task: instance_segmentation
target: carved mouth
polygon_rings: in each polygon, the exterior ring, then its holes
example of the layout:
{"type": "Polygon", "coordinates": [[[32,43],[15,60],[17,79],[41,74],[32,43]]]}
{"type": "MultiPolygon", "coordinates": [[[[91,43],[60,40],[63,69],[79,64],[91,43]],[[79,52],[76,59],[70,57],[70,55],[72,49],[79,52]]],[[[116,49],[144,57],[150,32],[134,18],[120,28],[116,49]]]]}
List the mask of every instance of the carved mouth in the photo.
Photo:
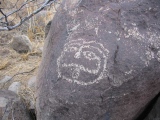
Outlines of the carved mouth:
{"type": "Polygon", "coordinates": [[[93,74],[97,74],[99,72],[100,68],[100,64],[99,63],[96,69],[91,69],[87,68],[82,65],[74,64],[75,63],[68,64],[64,63],[63,62],[62,67],[66,67],[71,68],[69,67],[74,67],[80,71],[80,70],[86,72],[93,74]]]}

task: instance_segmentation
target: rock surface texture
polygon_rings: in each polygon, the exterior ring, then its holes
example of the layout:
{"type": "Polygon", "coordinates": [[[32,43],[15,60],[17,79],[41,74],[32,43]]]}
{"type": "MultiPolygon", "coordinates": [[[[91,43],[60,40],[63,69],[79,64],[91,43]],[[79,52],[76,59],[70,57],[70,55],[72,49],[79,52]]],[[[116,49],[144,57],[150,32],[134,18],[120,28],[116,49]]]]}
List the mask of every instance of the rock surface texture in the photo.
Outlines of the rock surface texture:
{"type": "Polygon", "coordinates": [[[31,51],[32,51],[32,45],[28,37],[24,35],[16,35],[18,36],[14,36],[11,43],[10,44],[11,48],[18,52],[19,53],[25,53],[31,51]]]}
{"type": "Polygon", "coordinates": [[[38,77],[37,92],[37,120],[135,120],[139,116],[146,106],[160,91],[160,11],[160,0],[73,0],[64,0],[59,11],[55,16],[52,22],[50,31],[47,37],[43,53],[43,58],[38,77]]]}
{"type": "Polygon", "coordinates": [[[0,93],[0,120],[31,120],[29,113],[26,108],[22,101],[20,99],[18,95],[11,91],[5,90],[1,90],[0,93]]]}
{"type": "Polygon", "coordinates": [[[9,90],[17,94],[18,94],[20,90],[21,84],[20,82],[14,82],[9,86],[8,90],[9,90]]]}

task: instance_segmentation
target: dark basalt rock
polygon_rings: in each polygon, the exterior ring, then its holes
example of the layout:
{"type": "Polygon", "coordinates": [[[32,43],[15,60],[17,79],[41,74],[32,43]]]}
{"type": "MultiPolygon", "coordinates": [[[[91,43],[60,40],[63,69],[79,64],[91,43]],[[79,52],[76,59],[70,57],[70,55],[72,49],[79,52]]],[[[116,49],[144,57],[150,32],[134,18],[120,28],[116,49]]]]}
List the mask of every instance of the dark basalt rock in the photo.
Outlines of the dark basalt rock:
{"type": "Polygon", "coordinates": [[[51,28],[47,37],[44,49],[43,58],[39,72],[37,88],[37,119],[40,120],[135,120],[144,110],[148,104],[160,91],[160,21],[160,1],[158,0],[74,0],[64,0],[53,20],[51,26],[51,28]]]}
{"type": "Polygon", "coordinates": [[[33,120],[30,115],[29,112],[26,107],[21,100],[18,95],[11,91],[5,90],[0,90],[0,120],[33,120]]]}

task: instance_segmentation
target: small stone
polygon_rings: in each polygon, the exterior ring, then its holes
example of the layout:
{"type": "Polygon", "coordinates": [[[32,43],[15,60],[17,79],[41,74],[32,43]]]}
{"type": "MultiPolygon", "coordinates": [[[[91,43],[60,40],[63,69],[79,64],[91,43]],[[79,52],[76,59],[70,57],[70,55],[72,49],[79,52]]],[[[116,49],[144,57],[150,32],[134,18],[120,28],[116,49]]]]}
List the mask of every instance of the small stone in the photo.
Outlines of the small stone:
{"type": "Polygon", "coordinates": [[[21,86],[21,83],[19,82],[14,82],[9,86],[8,90],[15,92],[17,94],[18,94],[21,86]]]}
{"type": "Polygon", "coordinates": [[[7,76],[5,76],[1,81],[0,79],[0,84],[2,84],[7,82],[13,77],[7,76]]]}
{"type": "Polygon", "coordinates": [[[37,53],[40,55],[41,55],[43,51],[43,47],[41,47],[37,49],[37,53]]]}
{"type": "Polygon", "coordinates": [[[39,48],[42,53],[43,51],[43,47],[41,47],[39,48]]]}
{"type": "Polygon", "coordinates": [[[30,78],[28,82],[28,87],[34,90],[35,90],[36,78],[36,76],[34,76],[30,78]]]}
{"type": "Polygon", "coordinates": [[[8,101],[9,100],[3,97],[0,97],[0,107],[5,107],[7,105],[8,101]]]}
{"type": "Polygon", "coordinates": [[[32,44],[28,37],[24,35],[20,35],[18,36],[14,36],[11,43],[10,44],[11,48],[15,50],[16,52],[21,53],[26,53],[30,51],[32,51],[32,44]]]}

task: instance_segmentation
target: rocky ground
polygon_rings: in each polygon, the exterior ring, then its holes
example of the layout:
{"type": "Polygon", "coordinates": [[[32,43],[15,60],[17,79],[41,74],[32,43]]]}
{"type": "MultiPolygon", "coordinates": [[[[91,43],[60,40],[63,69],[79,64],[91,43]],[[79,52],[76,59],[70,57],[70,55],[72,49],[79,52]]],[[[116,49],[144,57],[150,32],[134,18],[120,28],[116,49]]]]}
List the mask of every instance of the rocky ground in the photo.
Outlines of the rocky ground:
{"type": "Polygon", "coordinates": [[[32,45],[34,46],[33,51],[28,53],[20,54],[15,51],[7,45],[0,46],[0,57],[1,55],[0,62],[0,78],[2,83],[0,85],[0,89],[9,89],[10,87],[10,90],[15,91],[24,99],[28,102],[32,99],[33,102],[34,98],[34,87],[31,87],[34,83],[30,83],[30,79],[34,76],[36,76],[37,72],[41,59],[43,43],[45,41],[41,40],[39,41],[32,41],[32,45]],[[18,84],[13,84],[16,82],[18,82],[18,84]],[[14,90],[17,89],[19,90],[14,90]],[[29,84],[33,84],[31,85],[29,84]]]}
{"type": "MultiPolygon", "coordinates": [[[[60,4],[55,4],[47,7],[42,11],[35,15],[30,19],[24,23],[19,27],[13,30],[9,31],[0,31],[0,120],[28,120],[36,120],[35,113],[35,86],[36,78],[38,70],[41,60],[45,38],[49,29],[50,22],[53,18],[57,8],[60,4]]],[[[8,19],[10,24],[14,26],[15,25],[20,22],[20,19],[25,17],[29,15],[34,12],[41,3],[45,0],[38,0],[40,1],[33,2],[29,4],[30,6],[20,10],[16,13],[11,15],[8,19]]],[[[10,11],[13,11],[23,4],[24,2],[23,0],[15,1],[16,0],[10,1],[7,0],[0,3],[2,8],[7,6],[6,13],[10,13],[10,11]],[[16,8],[13,7],[16,3],[16,8]]]]}
{"type": "Polygon", "coordinates": [[[35,105],[35,82],[38,69],[39,65],[40,64],[43,50],[43,46],[45,38],[45,26],[48,22],[50,20],[53,18],[53,14],[48,15],[45,17],[41,17],[46,15],[46,14],[43,10],[42,13],[37,17],[38,19],[36,20],[42,21],[41,25],[39,27],[34,25],[30,31],[29,27],[24,26],[28,24],[25,24],[16,30],[0,32],[0,89],[10,90],[16,93],[26,102],[27,106],[28,107],[32,107],[32,109],[35,105]],[[17,38],[14,36],[22,36],[22,35],[27,37],[28,42],[24,41],[21,44],[20,42],[22,38],[17,38]],[[15,38],[16,43],[13,43],[13,42],[15,38]]]}

